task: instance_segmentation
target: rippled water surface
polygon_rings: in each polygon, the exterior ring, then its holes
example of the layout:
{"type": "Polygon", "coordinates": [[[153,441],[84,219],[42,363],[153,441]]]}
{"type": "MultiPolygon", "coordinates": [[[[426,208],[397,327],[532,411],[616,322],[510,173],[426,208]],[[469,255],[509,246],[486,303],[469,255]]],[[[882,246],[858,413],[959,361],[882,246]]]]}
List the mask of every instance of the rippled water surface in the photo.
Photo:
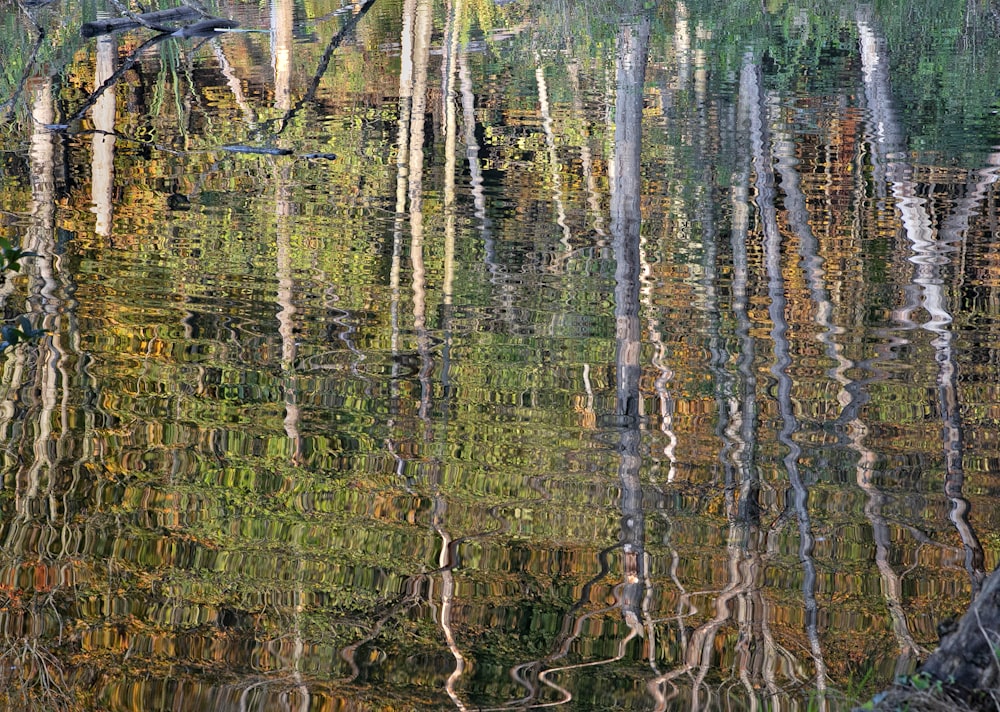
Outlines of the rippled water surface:
{"type": "Polygon", "coordinates": [[[913,667],[937,642],[936,624],[963,611],[998,555],[1000,263],[993,234],[998,222],[998,17],[965,3],[911,1],[887,13],[838,3],[539,3],[484,0],[271,0],[270,4],[217,1],[206,12],[240,22],[239,32],[171,38],[145,26],[84,38],[83,23],[121,13],[103,2],[0,3],[0,237],[30,252],[0,290],[7,323],[45,331],[0,353],[0,708],[54,710],[760,710],[846,709],[913,667]]]}

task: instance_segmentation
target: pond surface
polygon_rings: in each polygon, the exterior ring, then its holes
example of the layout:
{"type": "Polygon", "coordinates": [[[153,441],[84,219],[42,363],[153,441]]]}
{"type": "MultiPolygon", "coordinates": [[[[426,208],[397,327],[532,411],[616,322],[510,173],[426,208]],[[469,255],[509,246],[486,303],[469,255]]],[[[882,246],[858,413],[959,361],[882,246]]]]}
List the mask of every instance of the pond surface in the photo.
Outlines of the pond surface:
{"type": "Polygon", "coordinates": [[[937,643],[937,623],[962,613],[1000,551],[1000,253],[994,236],[1000,216],[999,20],[985,5],[911,0],[884,11],[841,3],[549,3],[421,0],[221,2],[208,10],[241,26],[214,37],[165,37],[146,27],[83,38],[83,23],[120,14],[112,4],[58,0],[48,5],[0,3],[0,237],[33,253],[0,289],[5,318],[46,332],[0,353],[0,708],[12,710],[764,710],[845,709],[907,671],[937,643]]]}

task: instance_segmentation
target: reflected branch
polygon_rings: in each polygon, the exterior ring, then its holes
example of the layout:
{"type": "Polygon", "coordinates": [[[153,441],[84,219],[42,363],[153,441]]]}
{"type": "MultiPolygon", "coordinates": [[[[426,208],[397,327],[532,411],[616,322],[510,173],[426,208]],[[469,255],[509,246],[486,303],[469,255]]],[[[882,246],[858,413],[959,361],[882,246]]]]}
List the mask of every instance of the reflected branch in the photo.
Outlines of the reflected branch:
{"type": "Polygon", "coordinates": [[[642,626],[630,626],[629,634],[619,641],[616,654],[608,658],[548,669],[539,673],[539,680],[562,695],[562,699],[551,703],[533,705],[534,708],[539,708],[562,705],[572,701],[574,696],[569,690],[549,679],[551,675],[561,672],[605,665],[621,660],[625,657],[627,646],[630,641],[642,635],[642,626]]]}
{"type": "Polygon", "coordinates": [[[323,54],[307,90],[303,97],[281,117],[265,123],[270,125],[276,123],[279,127],[274,131],[274,135],[280,135],[288,125],[291,119],[308,104],[314,102],[320,84],[328,69],[334,53],[366,14],[376,0],[363,0],[362,4],[356,10],[347,20],[336,34],[332,37],[323,54]]]}
{"type": "Polygon", "coordinates": [[[101,19],[83,24],[80,34],[85,38],[143,27],[162,33],[173,33],[177,28],[163,24],[169,22],[178,22],[190,20],[199,17],[210,17],[200,9],[190,5],[137,14],[125,7],[117,0],[109,0],[119,11],[123,17],[101,19]]]}
{"type": "Polygon", "coordinates": [[[47,127],[56,131],[69,132],[75,122],[79,121],[107,90],[116,85],[121,79],[140,59],[145,50],[170,38],[168,34],[161,34],[149,38],[134,49],[123,59],[121,65],[94,90],[91,94],[87,96],[77,110],[61,124],[51,124],[47,127]]]}
{"type": "MultiPolygon", "coordinates": [[[[164,25],[160,20],[137,14],[132,12],[118,0],[108,0],[121,14],[135,25],[154,30],[158,32],[170,33],[174,32],[176,28],[164,25]]],[[[194,9],[189,7],[177,8],[182,12],[194,12],[194,9]]]]}
{"type": "Polygon", "coordinates": [[[620,546],[616,544],[598,552],[597,557],[600,568],[599,572],[582,586],[580,595],[571,607],[563,614],[561,631],[552,644],[552,652],[546,657],[518,664],[511,669],[510,673],[515,682],[527,691],[527,695],[519,700],[512,701],[506,706],[498,709],[507,709],[525,706],[533,708],[538,707],[537,699],[542,690],[528,675],[533,673],[540,679],[539,671],[542,667],[567,656],[573,643],[582,635],[586,621],[593,617],[607,613],[617,607],[611,606],[581,614],[578,613],[584,606],[590,603],[593,587],[608,576],[611,568],[610,554],[620,546]]]}
{"type": "Polygon", "coordinates": [[[422,591],[422,587],[428,580],[426,574],[418,574],[407,579],[404,585],[404,593],[398,601],[390,606],[370,624],[368,634],[340,650],[340,656],[350,667],[351,673],[348,677],[339,681],[344,684],[353,682],[361,675],[361,668],[357,661],[357,652],[363,646],[377,639],[385,625],[393,619],[407,612],[426,600],[426,596],[422,591]]]}

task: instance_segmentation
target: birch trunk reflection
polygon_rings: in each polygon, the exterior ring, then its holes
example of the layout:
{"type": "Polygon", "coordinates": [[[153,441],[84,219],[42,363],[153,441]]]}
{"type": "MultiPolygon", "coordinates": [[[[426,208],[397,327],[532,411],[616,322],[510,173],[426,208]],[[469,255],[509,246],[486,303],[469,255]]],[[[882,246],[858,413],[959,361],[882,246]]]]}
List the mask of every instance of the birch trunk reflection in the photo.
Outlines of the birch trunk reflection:
{"type": "MultiPolygon", "coordinates": [[[[642,619],[648,567],[645,546],[645,516],[640,477],[641,406],[640,385],[641,327],[639,313],[640,298],[641,164],[642,114],[650,25],[649,18],[632,5],[632,12],[625,13],[616,40],[616,70],[614,116],[614,152],[610,167],[610,225],[615,263],[616,396],[613,422],[618,431],[620,532],[618,545],[622,552],[623,581],[617,588],[617,605],[630,632],[618,641],[616,654],[610,658],[542,670],[538,675],[539,682],[561,694],[561,703],[573,701],[573,692],[550,679],[559,672],[606,664],[624,658],[629,641],[644,635],[642,619]]],[[[581,597],[565,618],[562,634],[557,638],[555,652],[544,659],[546,663],[566,657],[573,641],[581,635],[585,621],[592,613],[576,616],[577,610],[590,600],[590,587],[607,574],[607,549],[599,554],[602,564],[602,572],[584,586],[581,597]]],[[[516,678],[529,692],[518,704],[526,704],[536,699],[541,690],[524,676],[539,664],[539,660],[517,666],[513,672],[516,678]]],[[[655,658],[655,649],[648,654],[655,658]]]]}
{"type": "Polygon", "coordinates": [[[685,2],[677,2],[675,6],[674,43],[674,50],[677,67],[677,88],[681,89],[687,86],[691,78],[691,36],[689,20],[690,13],[685,2]]]}
{"type": "MultiPolygon", "coordinates": [[[[299,464],[302,454],[302,444],[299,430],[298,381],[295,371],[297,352],[295,329],[294,283],[291,264],[292,248],[291,242],[292,222],[295,207],[292,198],[292,179],[290,163],[275,168],[275,223],[278,293],[278,330],[281,341],[281,369],[283,374],[285,410],[284,428],[291,447],[291,463],[299,464]]],[[[294,10],[291,0],[273,0],[271,8],[272,38],[272,57],[275,87],[275,108],[283,112],[291,107],[291,72],[294,10]]]]}
{"type": "Polygon", "coordinates": [[[569,63],[567,69],[573,96],[573,105],[577,120],[581,123],[584,139],[581,144],[580,149],[581,170],[585,181],[588,208],[592,214],[593,230],[600,239],[599,244],[603,243],[606,233],[604,226],[604,217],[598,187],[590,141],[591,132],[590,121],[585,111],[582,96],[582,88],[579,74],[580,66],[579,60],[575,59],[569,63]]]}
{"type": "MultiPolygon", "coordinates": [[[[702,198],[699,218],[705,252],[703,285],[704,307],[709,320],[710,369],[716,382],[717,432],[723,444],[719,457],[723,471],[728,533],[726,545],[727,561],[727,585],[715,597],[715,616],[692,633],[685,660],[687,667],[695,671],[691,702],[692,711],[719,702],[723,692],[707,689],[704,701],[700,696],[713,665],[719,664],[716,653],[717,638],[724,625],[733,617],[741,636],[736,650],[738,674],[756,706],[760,684],[761,652],[775,650],[765,613],[761,585],[765,567],[760,551],[765,542],[760,531],[759,478],[754,460],[756,433],[756,376],[753,369],[754,347],[747,310],[747,250],[751,148],[750,111],[758,105],[760,90],[759,69],[747,58],[741,71],[739,96],[729,131],[738,163],[732,178],[732,213],[731,246],[733,254],[732,302],[738,347],[736,377],[724,368],[729,359],[721,331],[716,262],[718,237],[712,207],[718,202],[708,196],[702,198]]],[[[702,136],[703,186],[713,186],[705,100],[699,97],[699,132],[702,136]]],[[[704,90],[704,53],[700,49],[695,52],[696,92],[704,90]]],[[[779,691],[773,683],[768,691],[773,698],[779,691]]]]}
{"type": "MultiPolygon", "coordinates": [[[[913,176],[914,168],[905,160],[905,143],[901,123],[896,115],[890,84],[887,43],[862,13],[857,18],[866,102],[872,117],[872,161],[885,164],[885,179],[892,193],[912,255],[909,260],[914,264],[912,286],[907,292],[907,303],[894,315],[903,328],[910,329],[918,326],[934,335],[930,343],[935,351],[937,403],[942,421],[942,440],[945,470],[944,492],[951,504],[950,517],[962,541],[965,551],[965,566],[976,594],[985,576],[983,548],[969,520],[970,503],[964,495],[963,430],[959,399],[958,370],[953,344],[952,319],[948,304],[943,268],[950,262],[955,243],[965,239],[957,230],[936,230],[924,199],[920,197],[913,176]],[[931,318],[916,326],[910,315],[922,307],[931,318]]],[[[972,206],[967,206],[964,212],[971,212],[972,206]]]]}
{"type": "Polygon", "coordinates": [[[452,344],[451,319],[454,289],[456,232],[457,227],[456,178],[458,131],[458,100],[456,88],[460,22],[464,6],[463,0],[458,0],[448,5],[444,51],[442,60],[443,108],[445,119],[444,226],[444,260],[442,286],[442,327],[444,338],[442,349],[442,383],[446,403],[451,392],[450,383],[451,348],[452,344]]]}
{"type": "Polygon", "coordinates": [[[509,281],[505,266],[498,260],[494,221],[487,212],[487,196],[484,187],[483,169],[480,154],[481,148],[476,137],[477,117],[469,61],[469,46],[464,44],[458,52],[459,89],[461,96],[464,129],[463,138],[465,143],[470,178],[469,182],[473,200],[473,213],[476,219],[478,232],[482,240],[483,262],[490,276],[490,281],[495,290],[494,298],[499,302],[499,318],[511,321],[514,315],[515,288],[509,281]]]}
{"type": "MultiPolygon", "coordinates": [[[[417,350],[420,357],[419,379],[420,383],[419,416],[426,424],[430,410],[430,340],[426,324],[426,290],[424,258],[423,171],[424,124],[427,107],[428,71],[432,25],[432,3],[428,0],[407,0],[403,7],[401,43],[400,101],[397,140],[396,212],[393,231],[393,250],[390,274],[393,371],[393,403],[399,399],[398,389],[399,359],[402,352],[401,282],[404,252],[403,238],[408,217],[410,237],[409,254],[412,271],[411,283],[413,327],[417,340],[417,350]]],[[[395,453],[395,443],[390,438],[389,449],[395,453]]]]}
{"type": "Polygon", "coordinates": [[[623,25],[618,34],[616,53],[616,87],[614,153],[614,180],[611,186],[611,231],[616,268],[615,278],[616,362],[616,421],[621,431],[619,446],[619,467],[621,522],[620,542],[623,554],[624,581],[620,596],[620,605],[627,624],[634,631],[641,630],[640,617],[646,566],[645,539],[645,516],[639,471],[641,462],[639,448],[641,439],[640,420],[641,331],[639,315],[641,155],[643,92],[649,40],[649,18],[641,15],[632,22],[623,25]]]}
{"type": "Polygon", "coordinates": [[[427,331],[426,314],[426,270],[424,260],[423,169],[424,155],[424,124],[427,107],[428,75],[432,27],[432,16],[433,8],[431,0],[418,0],[414,29],[413,56],[413,95],[409,129],[408,181],[407,191],[410,232],[410,259],[412,268],[413,326],[417,339],[417,348],[421,362],[419,374],[420,386],[419,417],[426,422],[430,412],[431,387],[430,380],[430,338],[427,331]]]}
{"type": "MultiPolygon", "coordinates": [[[[409,160],[409,142],[413,97],[413,55],[416,0],[406,0],[403,5],[402,16],[398,114],[396,158],[396,197],[392,255],[390,271],[390,310],[391,330],[390,343],[393,359],[391,389],[391,404],[398,402],[399,355],[401,350],[401,277],[409,160]]],[[[390,451],[395,446],[390,442],[390,451]]],[[[397,463],[402,469],[402,460],[397,463]]]]}
{"type": "MultiPolygon", "coordinates": [[[[31,192],[31,214],[22,247],[39,255],[24,261],[21,271],[27,275],[28,311],[41,317],[34,317],[35,326],[51,332],[36,343],[23,345],[4,353],[0,414],[0,440],[13,458],[13,515],[4,523],[0,575],[6,589],[0,595],[3,610],[0,631],[0,687],[2,698],[13,709],[66,709],[69,704],[67,681],[63,675],[63,662],[55,653],[55,634],[64,622],[54,602],[66,582],[73,579],[73,558],[79,551],[67,535],[66,481],[59,477],[69,431],[69,373],[60,320],[65,307],[55,254],[57,203],[55,162],[59,152],[56,136],[44,127],[55,119],[54,82],[49,78],[25,85],[34,124],[28,157],[31,192]],[[17,602],[10,583],[16,582],[25,600],[17,602]]],[[[9,278],[0,290],[0,305],[11,293],[12,282],[9,278]]]]}
{"type": "MultiPolygon", "coordinates": [[[[37,327],[58,333],[59,303],[56,277],[53,270],[55,228],[56,224],[55,165],[56,147],[55,136],[43,127],[54,118],[54,99],[51,80],[46,80],[39,87],[34,97],[33,114],[35,125],[31,148],[32,219],[24,241],[24,248],[36,252],[38,256],[26,261],[25,270],[29,276],[29,302],[31,311],[41,314],[37,327]]],[[[63,357],[57,337],[41,341],[35,355],[35,391],[40,399],[33,404],[37,409],[30,421],[37,423],[31,456],[24,457],[31,464],[18,472],[17,511],[25,520],[42,511],[58,512],[59,507],[53,500],[51,507],[37,507],[32,504],[42,493],[42,487],[48,477],[49,496],[53,496],[52,472],[54,465],[50,447],[53,435],[53,415],[57,406],[60,375],[58,365],[63,357]]],[[[17,379],[12,386],[30,378],[28,371],[30,364],[22,347],[16,354],[12,373],[17,379]]]]}
{"type": "Polygon", "coordinates": [[[294,24],[294,6],[291,0],[271,0],[271,57],[274,80],[274,104],[276,109],[283,112],[289,111],[292,107],[291,94],[291,82],[293,67],[292,59],[294,24]]]}
{"type": "Polygon", "coordinates": [[[473,200],[473,213],[476,219],[479,233],[483,243],[483,260],[493,285],[502,290],[501,297],[502,313],[506,315],[510,313],[512,304],[512,293],[505,283],[504,266],[498,262],[496,254],[496,242],[493,222],[487,212],[487,204],[480,153],[481,148],[476,138],[477,121],[474,95],[468,58],[469,48],[465,44],[458,52],[459,89],[461,97],[464,130],[463,139],[465,143],[470,178],[469,182],[473,200]]]}
{"type": "MultiPolygon", "coordinates": [[[[275,166],[275,221],[278,330],[281,341],[281,368],[285,413],[283,424],[289,447],[289,460],[292,465],[300,465],[303,454],[303,444],[299,426],[301,418],[299,403],[299,378],[296,372],[297,349],[295,324],[297,310],[294,303],[295,289],[292,261],[292,225],[295,209],[292,191],[292,167],[288,162],[275,166]]],[[[294,10],[293,0],[271,0],[271,48],[275,109],[287,113],[291,108],[291,94],[294,10]]],[[[311,707],[311,693],[300,672],[306,644],[301,630],[307,594],[301,583],[305,561],[300,554],[297,559],[299,580],[292,598],[294,602],[289,658],[282,666],[290,671],[295,693],[285,693],[283,702],[288,709],[305,712],[311,707]]]]}
{"type": "Polygon", "coordinates": [[[795,438],[799,428],[792,396],[793,383],[789,371],[792,361],[786,310],[787,303],[782,266],[782,241],[777,219],[776,192],[769,123],[770,119],[769,103],[763,94],[751,113],[751,142],[757,189],[757,198],[764,241],[764,259],[768,281],[769,313],[772,329],[770,334],[774,350],[774,361],[769,371],[777,383],[776,398],[782,425],[777,438],[786,450],[783,462],[791,490],[786,495],[787,514],[795,515],[799,531],[799,559],[803,569],[802,591],[805,609],[805,628],[815,666],[816,682],[821,708],[825,708],[826,672],[818,631],[818,606],[815,593],[816,575],[813,553],[814,542],[808,506],[808,491],[799,472],[799,461],[802,451],[795,438]]]}
{"type": "MultiPolygon", "coordinates": [[[[446,401],[449,395],[452,297],[455,265],[456,199],[457,98],[455,89],[460,21],[462,16],[463,0],[448,3],[442,71],[443,96],[445,121],[444,228],[444,270],[442,286],[442,326],[444,337],[442,352],[442,384],[446,401]]],[[[456,586],[453,571],[458,562],[453,550],[453,539],[446,529],[446,499],[437,493],[434,499],[433,525],[441,540],[439,558],[441,581],[441,602],[439,622],[448,648],[455,661],[455,666],[445,683],[445,690],[457,709],[464,712],[467,708],[459,695],[457,685],[465,671],[466,660],[457,643],[452,620],[456,586]]]]}
{"type": "Polygon", "coordinates": [[[847,376],[858,366],[843,354],[843,349],[835,337],[844,331],[835,325],[833,319],[834,307],[826,284],[823,261],[819,254],[819,243],[812,229],[806,198],[802,190],[802,180],[796,168],[795,145],[792,135],[786,130],[778,130],[775,137],[776,168],[781,177],[781,186],[789,225],[799,241],[799,252],[810,294],[816,309],[815,320],[822,331],[818,337],[826,354],[836,364],[830,373],[841,388],[836,399],[844,406],[838,421],[845,428],[844,437],[849,447],[857,453],[856,481],[868,498],[864,511],[871,527],[876,549],[875,560],[882,582],[882,593],[887,602],[899,651],[898,672],[903,675],[908,671],[907,664],[922,652],[910,632],[903,607],[901,578],[892,567],[889,555],[892,550],[891,533],[882,511],[885,496],[871,480],[877,457],[866,445],[867,427],[860,417],[860,411],[867,399],[863,384],[847,376]]]}
{"type": "Polygon", "coordinates": [[[736,474],[733,486],[739,490],[736,505],[730,509],[730,547],[737,536],[745,555],[739,568],[745,587],[739,595],[736,611],[740,640],[736,652],[740,679],[756,706],[757,690],[763,677],[768,695],[774,698],[778,693],[774,672],[777,650],[770,628],[760,583],[765,567],[761,550],[766,546],[761,530],[760,475],[756,462],[758,417],[756,393],[755,347],[748,310],[749,267],[747,249],[750,215],[750,195],[752,112],[759,102],[760,86],[760,68],[747,56],[741,70],[737,107],[735,148],[738,164],[732,183],[732,223],[731,234],[732,266],[732,307],[735,335],[738,346],[736,369],[738,382],[734,412],[728,432],[733,445],[731,457],[736,474]]]}
{"type": "MultiPolygon", "coordinates": [[[[116,94],[113,89],[103,92],[94,102],[92,116],[95,131],[92,142],[92,198],[96,215],[95,232],[102,237],[109,237],[112,232],[114,173],[116,94]]],[[[95,91],[114,75],[117,61],[117,43],[112,35],[99,37],[96,43],[95,84],[95,91]]]]}
{"type": "MultiPolygon", "coordinates": [[[[705,248],[702,304],[709,317],[711,367],[717,383],[718,432],[724,444],[719,458],[725,471],[725,503],[729,529],[726,546],[727,585],[715,594],[714,615],[696,629],[681,634],[682,665],[656,680],[657,710],[667,710],[670,699],[664,689],[686,674],[692,681],[690,710],[713,708],[720,705],[724,695],[704,684],[718,660],[719,635],[732,617],[739,629],[735,668],[755,710],[762,687],[773,700],[781,693],[775,677],[780,665],[792,669],[798,663],[775,643],[769,627],[769,607],[761,589],[766,565],[766,537],[760,530],[760,479],[755,462],[757,431],[755,352],[748,309],[749,275],[748,259],[750,171],[752,157],[759,158],[766,134],[761,118],[763,102],[760,86],[760,71],[748,56],[741,71],[739,95],[732,128],[737,164],[731,183],[732,220],[731,245],[733,256],[732,305],[737,346],[736,379],[723,372],[727,359],[718,325],[712,323],[719,308],[715,285],[715,258],[716,244],[714,218],[703,198],[699,216],[705,248]]],[[[679,617],[695,613],[689,594],[681,589],[684,606],[679,617]]],[[[703,116],[699,128],[705,148],[703,160],[708,161],[707,122],[703,116]]]]}
{"type": "Polygon", "coordinates": [[[456,688],[457,683],[464,673],[466,661],[456,642],[452,621],[455,591],[455,586],[453,570],[457,563],[453,555],[453,540],[445,527],[445,515],[447,508],[446,500],[438,494],[434,498],[433,517],[433,525],[441,540],[438,561],[441,579],[441,587],[439,621],[448,649],[455,661],[455,666],[445,683],[445,690],[457,709],[464,711],[468,709],[461,699],[456,688]]]}
{"type": "Polygon", "coordinates": [[[573,249],[570,241],[571,233],[567,220],[567,213],[564,199],[561,174],[562,170],[559,160],[551,112],[548,87],[540,54],[535,52],[535,75],[539,106],[548,158],[553,203],[556,209],[556,221],[561,229],[562,235],[561,242],[564,248],[564,257],[573,249]]]}
{"type": "MultiPolygon", "coordinates": [[[[659,408],[659,428],[667,441],[662,451],[667,463],[666,484],[674,482],[677,472],[677,454],[678,438],[674,428],[675,400],[669,386],[675,374],[668,360],[668,350],[664,333],[670,330],[663,328],[655,307],[656,289],[653,263],[647,258],[647,242],[640,237],[641,300],[647,315],[648,332],[647,337],[652,348],[651,364],[657,373],[653,386],[659,408]]],[[[654,461],[650,481],[659,488],[659,476],[660,466],[658,457],[654,461]]],[[[663,88],[661,98],[666,103],[670,102],[675,89],[668,85],[663,88]]],[[[668,248],[660,244],[654,244],[654,262],[661,259],[657,253],[668,248]]],[[[667,72],[672,68],[668,66],[660,71],[667,72]]],[[[651,631],[650,646],[654,647],[651,631]]],[[[647,625],[647,629],[652,631],[652,626],[647,625]]],[[[574,87],[579,83],[574,80],[574,87]]]]}
{"type": "Polygon", "coordinates": [[[750,169],[752,122],[753,110],[759,101],[760,87],[760,69],[748,60],[741,70],[738,106],[738,124],[745,143],[739,153],[742,164],[733,186],[733,210],[731,244],[733,254],[732,307],[739,350],[736,367],[740,378],[739,444],[734,452],[739,474],[739,490],[737,519],[744,528],[753,529],[760,524],[760,476],[756,464],[756,430],[758,417],[756,400],[757,380],[754,368],[755,344],[750,334],[751,323],[748,311],[748,289],[749,269],[747,251],[748,225],[750,217],[750,169]]]}

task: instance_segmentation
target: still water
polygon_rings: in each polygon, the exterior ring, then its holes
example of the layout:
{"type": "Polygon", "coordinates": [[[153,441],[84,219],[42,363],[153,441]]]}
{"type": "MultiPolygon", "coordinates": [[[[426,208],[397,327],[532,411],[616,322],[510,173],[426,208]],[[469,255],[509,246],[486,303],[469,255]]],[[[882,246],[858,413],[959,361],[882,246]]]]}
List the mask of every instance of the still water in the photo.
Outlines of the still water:
{"type": "Polygon", "coordinates": [[[0,709],[23,710],[838,710],[870,695],[937,645],[937,623],[964,610],[999,550],[1000,256],[995,246],[1000,174],[997,17],[973,4],[911,1],[885,12],[843,3],[532,3],[527,0],[220,1],[206,9],[241,26],[213,37],[166,37],[147,27],[82,37],[83,23],[120,14],[113,4],[56,0],[50,4],[0,3],[0,237],[35,253],[0,289],[5,318],[24,316],[45,334],[0,353],[0,709]]]}

